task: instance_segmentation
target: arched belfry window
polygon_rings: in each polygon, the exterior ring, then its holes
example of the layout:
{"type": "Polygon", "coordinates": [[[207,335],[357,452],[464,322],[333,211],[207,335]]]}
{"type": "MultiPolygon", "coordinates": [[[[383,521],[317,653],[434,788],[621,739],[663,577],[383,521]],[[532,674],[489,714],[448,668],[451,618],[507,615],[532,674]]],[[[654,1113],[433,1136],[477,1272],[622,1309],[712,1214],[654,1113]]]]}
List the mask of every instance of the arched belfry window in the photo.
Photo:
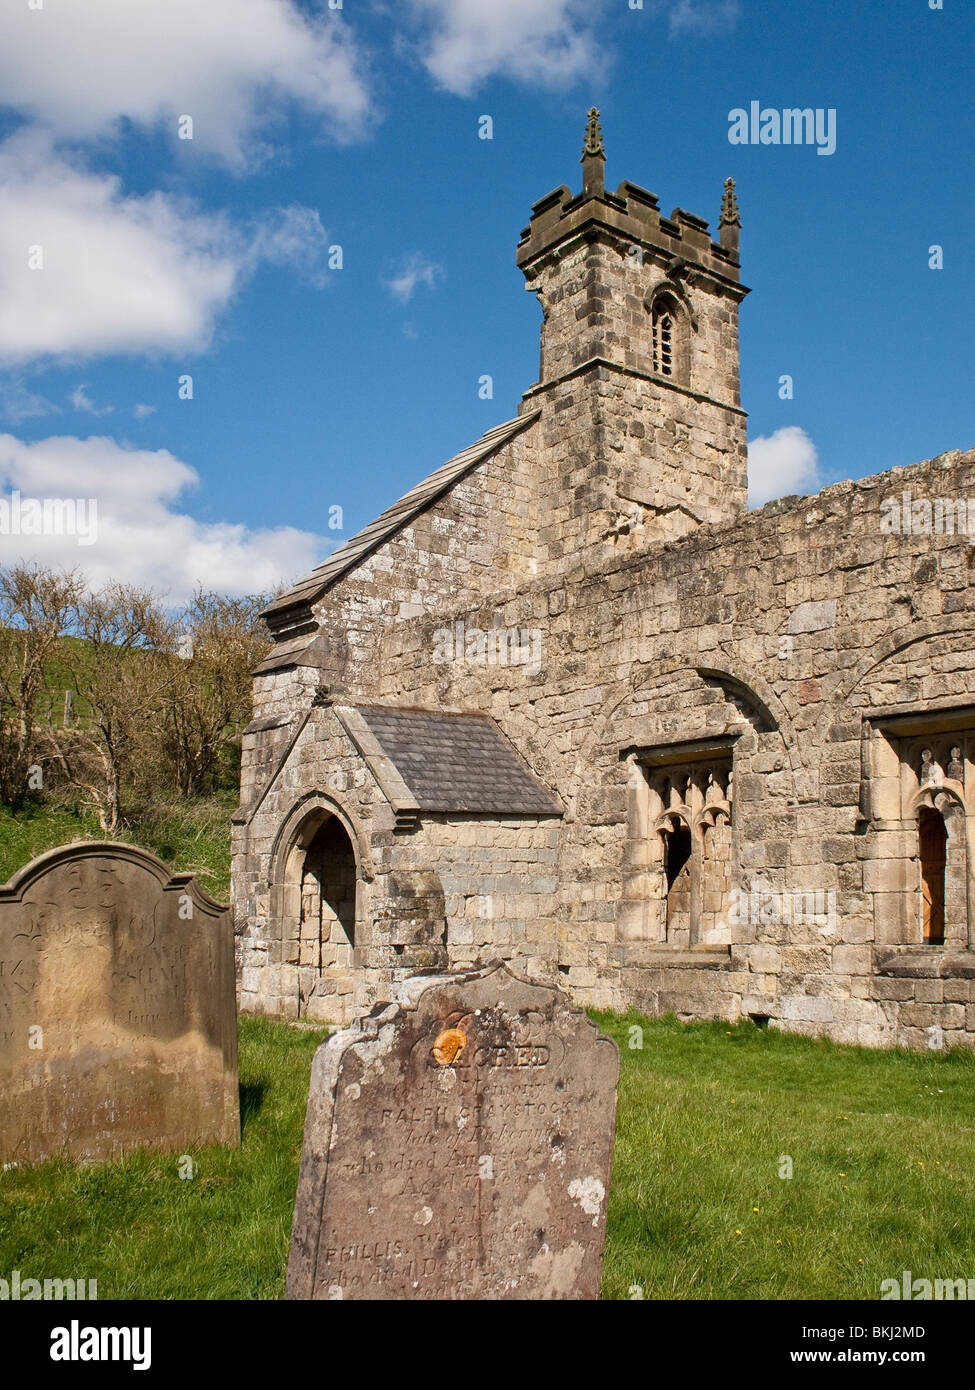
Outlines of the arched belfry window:
{"type": "Polygon", "coordinates": [[[694,323],[688,307],[678,295],[668,290],[660,290],[645,302],[650,316],[652,371],[657,375],[682,386],[690,386],[690,336],[694,323]]]}
{"type": "Polygon", "coordinates": [[[653,370],[665,376],[674,376],[674,313],[665,301],[659,301],[653,312],[653,370]]]}

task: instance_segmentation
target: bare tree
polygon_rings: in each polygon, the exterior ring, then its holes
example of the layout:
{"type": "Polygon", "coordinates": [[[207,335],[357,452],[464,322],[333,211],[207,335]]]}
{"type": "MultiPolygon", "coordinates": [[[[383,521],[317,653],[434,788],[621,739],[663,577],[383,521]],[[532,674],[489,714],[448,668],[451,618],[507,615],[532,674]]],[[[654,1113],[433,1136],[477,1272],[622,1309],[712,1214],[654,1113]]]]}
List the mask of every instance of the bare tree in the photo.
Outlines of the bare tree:
{"type": "Polygon", "coordinates": [[[258,615],[268,601],[266,596],[254,595],[233,599],[200,589],[178,618],[181,660],[177,661],[164,718],[164,749],[179,791],[188,797],[210,789],[222,755],[239,743],[242,728],[250,720],[251,706],[252,668],[266,652],[268,641],[267,629],[258,615]]]}
{"type": "Polygon", "coordinates": [[[102,832],[114,836],[122,821],[124,788],[131,783],[140,761],[154,756],[164,711],[168,706],[177,661],[174,655],[176,631],[173,621],[150,591],[112,582],[96,593],[82,595],[73,606],[69,625],[73,639],[63,643],[58,655],[77,697],[77,718],[59,727],[53,720],[43,733],[47,750],[68,781],[85,795],[87,805],[96,812],[102,832]]]}
{"type": "Polygon", "coordinates": [[[50,681],[56,652],[84,591],[84,577],[77,571],[63,572],[46,569],[36,564],[19,563],[0,570],[0,799],[15,807],[20,805],[29,787],[30,770],[37,754],[39,721],[46,716],[51,697],[50,681]]]}

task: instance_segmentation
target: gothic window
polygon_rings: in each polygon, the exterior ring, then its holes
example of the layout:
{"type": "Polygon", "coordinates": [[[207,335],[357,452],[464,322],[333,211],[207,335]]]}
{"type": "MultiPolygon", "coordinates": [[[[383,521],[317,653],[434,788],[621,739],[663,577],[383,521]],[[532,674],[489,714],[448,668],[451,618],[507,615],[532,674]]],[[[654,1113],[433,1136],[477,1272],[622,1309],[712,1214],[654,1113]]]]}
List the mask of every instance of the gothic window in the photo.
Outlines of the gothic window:
{"type": "Polygon", "coordinates": [[[668,290],[658,292],[645,302],[650,318],[651,354],[652,369],[654,373],[681,386],[690,386],[690,336],[693,325],[689,309],[675,293],[668,290]]]}
{"type": "Polygon", "coordinates": [[[673,342],[674,320],[672,313],[666,305],[666,301],[662,301],[655,309],[653,315],[653,370],[667,376],[674,376],[673,342]]]}
{"type": "Polygon", "coordinates": [[[871,858],[877,862],[865,880],[874,884],[876,940],[888,944],[968,947],[971,932],[969,902],[975,898],[969,863],[970,817],[975,816],[975,728],[950,728],[960,717],[931,715],[877,722],[871,744],[870,779],[871,858]],[[927,724],[928,732],[916,733],[927,724]]]}
{"type": "Polygon", "coordinates": [[[702,749],[707,754],[678,763],[659,763],[659,754],[634,755],[631,760],[629,821],[620,918],[620,939],[653,941],[680,950],[699,944],[724,944],[727,940],[727,912],[731,883],[733,778],[730,748],[702,749]]]}
{"type": "Polygon", "coordinates": [[[684,825],[678,825],[676,828],[666,833],[666,844],[665,863],[668,897],[670,896],[674,887],[690,860],[692,847],[691,832],[684,825]]]}

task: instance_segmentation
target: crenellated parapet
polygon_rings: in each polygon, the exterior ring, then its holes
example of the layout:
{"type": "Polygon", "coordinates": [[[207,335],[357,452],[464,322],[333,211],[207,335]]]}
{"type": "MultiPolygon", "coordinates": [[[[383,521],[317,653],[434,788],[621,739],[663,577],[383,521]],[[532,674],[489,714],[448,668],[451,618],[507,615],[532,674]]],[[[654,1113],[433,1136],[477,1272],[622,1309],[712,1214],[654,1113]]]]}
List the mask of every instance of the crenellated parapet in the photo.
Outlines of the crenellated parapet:
{"type": "MultiPolygon", "coordinates": [[[[592,240],[601,236],[624,243],[628,255],[631,247],[642,249],[644,264],[655,263],[665,267],[679,259],[694,273],[738,286],[740,274],[737,238],[730,239],[725,232],[726,207],[722,205],[721,239],[718,243],[711,239],[708,221],[678,207],[667,217],[661,214],[657,195],[625,179],[614,193],[594,189],[575,194],[564,184],[533,204],[530,222],[521,235],[517,250],[517,264],[530,279],[546,257],[556,257],[577,240],[592,240]]],[[[740,229],[740,219],[734,203],[734,226],[740,229]]],[[[743,298],[747,290],[742,286],[738,298],[743,298]]]]}

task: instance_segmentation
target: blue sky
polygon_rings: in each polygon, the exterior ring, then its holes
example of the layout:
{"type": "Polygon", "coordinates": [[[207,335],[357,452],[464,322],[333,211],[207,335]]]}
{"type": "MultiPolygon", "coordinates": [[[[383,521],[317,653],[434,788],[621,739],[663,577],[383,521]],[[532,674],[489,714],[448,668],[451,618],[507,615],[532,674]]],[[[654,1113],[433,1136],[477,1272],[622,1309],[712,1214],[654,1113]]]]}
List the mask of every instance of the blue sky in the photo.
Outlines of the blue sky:
{"type": "Polygon", "coordinates": [[[973,88],[975,13],[963,0],[776,3],[753,0],[539,0],[346,0],[337,10],[311,0],[85,0],[6,1],[0,25],[0,307],[0,494],[98,497],[98,542],[0,535],[0,562],[25,554],[185,595],[197,581],[236,592],[296,577],[441,462],[516,410],[520,395],[537,377],[539,311],[513,261],[533,201],[561,183],[581,187],[579,158],[587,107],[600,106],[610,188],[626,178],[655,191],[665,212],[678,205],[717,223],[723,179],[736,177],[742,217],[742,388],[760,496],[805,490],[975,444],[973,88]],[[837,148],[729,144],[729,111],[752,103],[836,109],[837,148]],[[193,116],[193,140],[175,139],[178,116],[193,116]],[[178,379],[192,374],[193,400],[178,399],[178,379]],[[794,400],[779,399],[781,375],[794,377],[794,400]],[[481,375],[493,377],[493,400],[478,399],[481,375]],[[494,139],[478,139],[480,116],[491,115],[494,139]],[[27,269],[27,248],[40,245],[43,267],[27,269]],[[929,268],[930,246],[943,246],[943,270],[929,268]],[[332,246],[342,246],[342,269],[328,268],[332,246]]]}

